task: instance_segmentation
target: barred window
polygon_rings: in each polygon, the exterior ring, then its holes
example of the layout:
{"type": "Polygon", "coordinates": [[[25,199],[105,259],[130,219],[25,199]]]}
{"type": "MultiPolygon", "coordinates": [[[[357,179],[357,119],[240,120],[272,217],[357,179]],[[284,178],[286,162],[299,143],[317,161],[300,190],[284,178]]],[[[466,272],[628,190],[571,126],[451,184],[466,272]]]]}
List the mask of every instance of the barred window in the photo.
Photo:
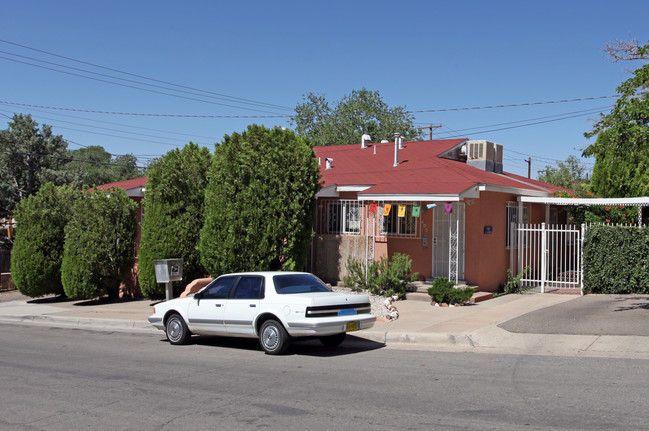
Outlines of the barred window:
{"type": "Polygon", "coordinates": [[[337,233],[360,234],[361,226],[361,212],[360,203],[356,201],[346,202],[337,201],[335,202],[329,202],[327,209],[327,233],[337,233]]]}
{"type": "Polygon", "coordinates": [[[404,204],[392,204],[392,208],[387,216],[381,215],[381,234],[388,235],[392,235],[417,236],[417,223],[420,218],[412,216],[412,210],[413,204],[406,204],[405,212],[403,217],[399,217],[399,206],[404,204]]]}

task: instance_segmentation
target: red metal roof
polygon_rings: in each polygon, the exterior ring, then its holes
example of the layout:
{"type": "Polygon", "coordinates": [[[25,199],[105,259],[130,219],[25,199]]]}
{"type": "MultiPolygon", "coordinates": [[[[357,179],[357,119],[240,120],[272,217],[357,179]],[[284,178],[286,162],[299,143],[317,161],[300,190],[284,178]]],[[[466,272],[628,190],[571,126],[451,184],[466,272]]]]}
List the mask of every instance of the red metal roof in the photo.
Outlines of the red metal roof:
{"type": "Polygon", "coordinates": [[[98,189],[121,188],[119,189],[127,190],[139,187],[145,187],[147,179],[147,177],[142,177],[113,183],[105,184],[97,186],[98,189]]]}
{"type": "Polygon", "coordinates": [[[370,185],[370,188],[361,193],[366,194],[459,194],[473,186],[480,184],[548,192],[558,189],[557,187],[508,173],[499,174],[485,171],[461,161],[446,159],[439,156],[466,142],[466,139],[450,139],[446,140],[435,140],[404,142],[404,148],[399,151],[399,164],[394,168],[394,142],[371,144],[362,150],[360,144],[314,147],[316,157],[320,158],[320,169],[323,187],[349,185],[370,185]],[[326,169],[325,158],[333,159],[330,169],[326,169]]]}

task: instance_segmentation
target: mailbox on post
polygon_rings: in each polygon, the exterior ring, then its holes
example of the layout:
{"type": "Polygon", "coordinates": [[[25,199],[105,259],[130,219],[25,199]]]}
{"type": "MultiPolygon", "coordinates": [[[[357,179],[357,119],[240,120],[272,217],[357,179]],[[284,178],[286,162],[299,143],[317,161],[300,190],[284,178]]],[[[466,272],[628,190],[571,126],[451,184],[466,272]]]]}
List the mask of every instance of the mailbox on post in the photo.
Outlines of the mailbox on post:
{"type": "Polygon", "coordinates": [[[166,300],[169,300],[173,298],[173,291],[172,282],[182,280],[183,270],[183,259],[179,258],[175,258],[171,259],[154,260],[154,264],[156,279],[157,283],[165,283],[166,300]]]}

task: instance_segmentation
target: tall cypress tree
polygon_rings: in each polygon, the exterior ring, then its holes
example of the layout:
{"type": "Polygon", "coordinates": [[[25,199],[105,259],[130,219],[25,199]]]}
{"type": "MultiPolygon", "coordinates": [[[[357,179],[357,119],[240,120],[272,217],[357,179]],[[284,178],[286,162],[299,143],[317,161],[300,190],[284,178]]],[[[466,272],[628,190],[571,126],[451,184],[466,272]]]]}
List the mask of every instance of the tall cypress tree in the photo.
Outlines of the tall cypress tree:
{"type": "Polygon", "coordinates": [[[183,258],[183,281],[177,285],[185,284],[205,275],[205,270],[200,260],[197,248],[200,230],[203,224],[204,195],[211,159],[209,149],[200,147],[196,144],[190,143],[182,149],[174,149],[159,159],[148,169],[144,203],[145,212],[142,224],[142,235],[139,254],[139,283],[143,294],[150,296],[162,293],[164,289],[163,285],[156,283],[154,264],[155,260],[171,258],[183,258]]]}
{"type": "Polygon", "coordinates": [[[252,124],[244,132],[225,137],[221,145],[216,147],[205,197],[206,202],[204,227],[201,232],[199,246],[202,264],[214,276],[227,272],[278,269],[302,269],[306,259],[315,217],[316,194],[319,189],[319,168],[309,141],[305,138],[297,137],[294,132],[276,127],[272,129],[252,124]]]}
{"type": "Polygon", "coordinates": [[[65,238],[64,229],[70,219],[70,209],[80,196],[80,192],[66,186],[56,186],[52,183],[47,183],[36,193],[19,202],[14,217],[17,223],[16,236],[12,252],[11,267],[12,278],[18,289],[23,295],[35,297],[51,294],[63,294],[63,286],[61,280],[61,269],[65,238]]]}
{"type": "Polygon", "coordinates": [[[126,276],[133,266],[135,258],[136,214],[137,204],[127,196],[124,190],[114,188],[107,190],[93,190],[84,192],[82,197],[73,206],[71,219],[65,229],[65,241],[62,265],[62,280],[65,293],[70,299],[90,299],[107,294],[111,297],[118,297],[120,281],[126,276]]]}

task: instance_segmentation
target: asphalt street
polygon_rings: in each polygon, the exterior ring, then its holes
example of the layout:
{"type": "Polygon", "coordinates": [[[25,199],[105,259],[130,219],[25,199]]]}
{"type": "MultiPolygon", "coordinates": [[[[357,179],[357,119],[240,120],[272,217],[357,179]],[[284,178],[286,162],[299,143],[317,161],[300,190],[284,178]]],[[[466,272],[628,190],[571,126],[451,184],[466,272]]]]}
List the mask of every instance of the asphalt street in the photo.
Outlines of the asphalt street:
{"type": "Polygon", "coordinates": [[[647,360],[431,352],[386,349],[379,344],[366,341],[328,350],[316,342],[296,343],[287,356],[274,357],[263,354],[255,341],[202,336],[189,346],[170,346],[162,334],[93,332],[84,330],[15,325],[5,325],[0,333],[3,348],[0,357],[0,396],[3,400],[0,429],[24,431],[88,429],[99,430],[213,430],[284,429],[339,430],[428,429],[561,430],[645,429],[649,400],[646,375],[647,360]]]}

